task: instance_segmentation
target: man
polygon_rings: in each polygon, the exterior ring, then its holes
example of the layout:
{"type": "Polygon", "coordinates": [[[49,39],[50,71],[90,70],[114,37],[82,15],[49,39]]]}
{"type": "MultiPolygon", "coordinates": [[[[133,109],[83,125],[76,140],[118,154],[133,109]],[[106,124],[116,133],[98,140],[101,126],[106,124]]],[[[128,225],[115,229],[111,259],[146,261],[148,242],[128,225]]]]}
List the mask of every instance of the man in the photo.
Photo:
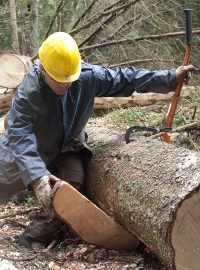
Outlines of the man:
{"type": "Polygon", "coordinates": [[[80,191],[83,187],[85,176],[85,164],[91,156],[91,152],[86,143],[86,135],[84,128],[91,114],[95,96],[130,96],[135,91],[143,93],[149,92],[166,93],[174,90],[178,81],[182,78],[187,76],[188,72],[192,70],[192,66],[179,67],[175,70],[151,71],[129,67],[124,69],[119,68],[109,69],[100,66],[92,65],[82,62],[76,42],[69,34],[62,32],[57,32],[48,37],[39,48],[39,60],[17,89],[11,108],[8,121],[8,128],[0,139],[0,175],[1,191],[6,190],[16,183],[22,183],[29,189],[33,189],[38,200],[46,212],[40,216],[39,220],[36,220],[31,229],[26,231],[22,243],[28,246],[27,240],[41,240],[41,233],[45,231],[47,239],[42,242],[49,242],[48,234],[53,234],[62,224],[50,214],[51,210],[51,183],[62,180],[67,181],[80,191]],[[52,226],[54,220],[56,225],[52,226]],[[48,226],[52,228],[48,231],[48,226]]]}

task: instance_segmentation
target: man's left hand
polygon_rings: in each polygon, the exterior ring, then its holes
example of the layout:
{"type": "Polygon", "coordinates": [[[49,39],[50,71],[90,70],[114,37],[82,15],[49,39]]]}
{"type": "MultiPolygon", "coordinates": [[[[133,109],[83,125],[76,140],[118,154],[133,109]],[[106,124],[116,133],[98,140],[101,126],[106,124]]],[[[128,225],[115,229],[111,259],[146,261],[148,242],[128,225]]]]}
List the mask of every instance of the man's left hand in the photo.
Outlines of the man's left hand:
{"type": "Polygon", "coordinates": [[[179,66],[176,70],[176,77],[177,85],[183,78],[184,80],[184,82],[187,86],[189,83],[189,81],[191,77],[191,73],[194,69],[193,65],[189,65],[187,66],[179,66]]]}

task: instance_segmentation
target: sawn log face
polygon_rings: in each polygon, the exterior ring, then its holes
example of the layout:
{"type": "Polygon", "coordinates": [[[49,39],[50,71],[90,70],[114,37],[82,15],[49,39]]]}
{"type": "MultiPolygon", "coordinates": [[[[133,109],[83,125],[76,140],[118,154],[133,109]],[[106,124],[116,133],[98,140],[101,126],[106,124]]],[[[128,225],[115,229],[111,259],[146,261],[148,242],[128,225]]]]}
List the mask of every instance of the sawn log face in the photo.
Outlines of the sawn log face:
{"type": "Polygon", "coordinates": [[[117,132],[98,127],[89,127],[88,132],[91,146],[94,153],[94,156],[89,166],[88,171],[87,191],[91,199],[97,203],[103,210],[113,217],[126,228],[133,233],[159,256],[164,263],[171,269],[175,268],[176,253],[173,249],[171,239],[172,227],[176,220],[176,214],[183,201],[197,192],[200,184],[200,155],[196,152],[166,144],[157,140],[148,139],[143,137],[138,138],[129,144],[125,144],[124,137],[117,132]]]}

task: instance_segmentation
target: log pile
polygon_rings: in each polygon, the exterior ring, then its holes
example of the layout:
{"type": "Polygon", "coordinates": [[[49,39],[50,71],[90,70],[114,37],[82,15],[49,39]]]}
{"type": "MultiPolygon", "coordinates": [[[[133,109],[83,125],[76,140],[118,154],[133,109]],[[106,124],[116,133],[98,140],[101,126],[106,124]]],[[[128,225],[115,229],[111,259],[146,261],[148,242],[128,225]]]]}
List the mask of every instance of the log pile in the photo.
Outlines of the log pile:
{"type": "Polygon", "coordinates": [[[10,107],[13,95],[16,88],[21,82],[25,76],[32,66],[32,62],[31,61],[28,57],[24,56],[20,56],[12,54],[3,54],[1,55],[0,56],[0,115],[1,115],[8,111],[10,107]]]}
{"type": "Polygon", "coordinates": [[[14,94],[14,89],[12,89],[0,88],[0,115],[2,115],[7,112],[10,108],[12,100],[12,98],[14,94]]]}
{"type": "Polygon", "coordinates": [[[6,88],[15,89],[20,83],[23,79],[26,74],[30,69],[32,67],[32,63],[30,59],[28,57],[24,56],[20,56],[12,54],[4,54],[0,55],[0,86],[6,88]]]}
{"type": "Polygon", "coordinates": [[[94,157],[89,166],[88,171],[87,191],[93,201],[127,229],[135,235],[153,251],[156,253],[169,269],[184,270],[182,269],[195,270],[199,269],[200,263],[200,258],[199,254],[200,246],[200,194],[199,190],[200,184],[200,153],[177,147],[149,138],[140,137],[129,144],[125,144],[124,137],[120,133],[99,127],[88,127],[89,141],[90,145],[94,153],[94,157]]]}

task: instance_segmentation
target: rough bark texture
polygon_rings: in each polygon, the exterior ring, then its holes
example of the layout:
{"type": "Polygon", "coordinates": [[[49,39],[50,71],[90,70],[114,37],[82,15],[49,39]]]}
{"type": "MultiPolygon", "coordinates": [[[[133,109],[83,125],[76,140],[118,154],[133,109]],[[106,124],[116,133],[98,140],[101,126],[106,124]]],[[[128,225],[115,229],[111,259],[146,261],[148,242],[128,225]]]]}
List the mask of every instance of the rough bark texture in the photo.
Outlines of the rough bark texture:
{"type": "Polygon", "coordinates": [[[16,9],[16,5],[15,0],[9,0],[10,19],[11,21],[11,34],[12,44],[13,52],[17,54],[19,54],[19,48],[18,35],[17,22],[16,9]]]}
{"type": "MultiPolygon", "coordinates": [[[[156,104],[161,104],[169,102],[172,98],[174,93],[172,92],[168,93],[168,94],[148,93],[139,93],[135,92],[132,96],[126,97],[99,97],[95,98],[94,109],[107,109],[117,107],[127,107],[144,106],[148,106],[156,104]]],[[[181,96],[185,98],[189,98],[191,95],[192,91],[195,91],[195,88],[191,86],[187,86],[186,88],[185,86],[181,96]]]]}
{"type": "Polygon", "coordinates": [[[13,89],[9,89],[7,90],[4,88],[0,89],[0,116],[7,112],[10,109],[12,98],[14,94],[14,90],[13,89]]]}
{"type": "Polygon", "coordinates": [[[98,127],[89,127],[87,131],[89,135],[89,142],[94,153],[93,159],[90,163],[88,171],[87,191],[91,199],[106,212],[113,217],[126,228],[135,235],[160,257],[161,260],[171,269],[184,269],[175,267],[175,257],[176,251],[172,248],[171,235],[172,229],[176,219],[176,215],[179,208],[185,199],[188,198],[198,191],[200,183],[199,171],[200,165],[200,154],[183,148],[179,148],[159,141],[142,137],[138,138],[129,144],[125,144],[124,137],[117,132],[98,127]]]}

